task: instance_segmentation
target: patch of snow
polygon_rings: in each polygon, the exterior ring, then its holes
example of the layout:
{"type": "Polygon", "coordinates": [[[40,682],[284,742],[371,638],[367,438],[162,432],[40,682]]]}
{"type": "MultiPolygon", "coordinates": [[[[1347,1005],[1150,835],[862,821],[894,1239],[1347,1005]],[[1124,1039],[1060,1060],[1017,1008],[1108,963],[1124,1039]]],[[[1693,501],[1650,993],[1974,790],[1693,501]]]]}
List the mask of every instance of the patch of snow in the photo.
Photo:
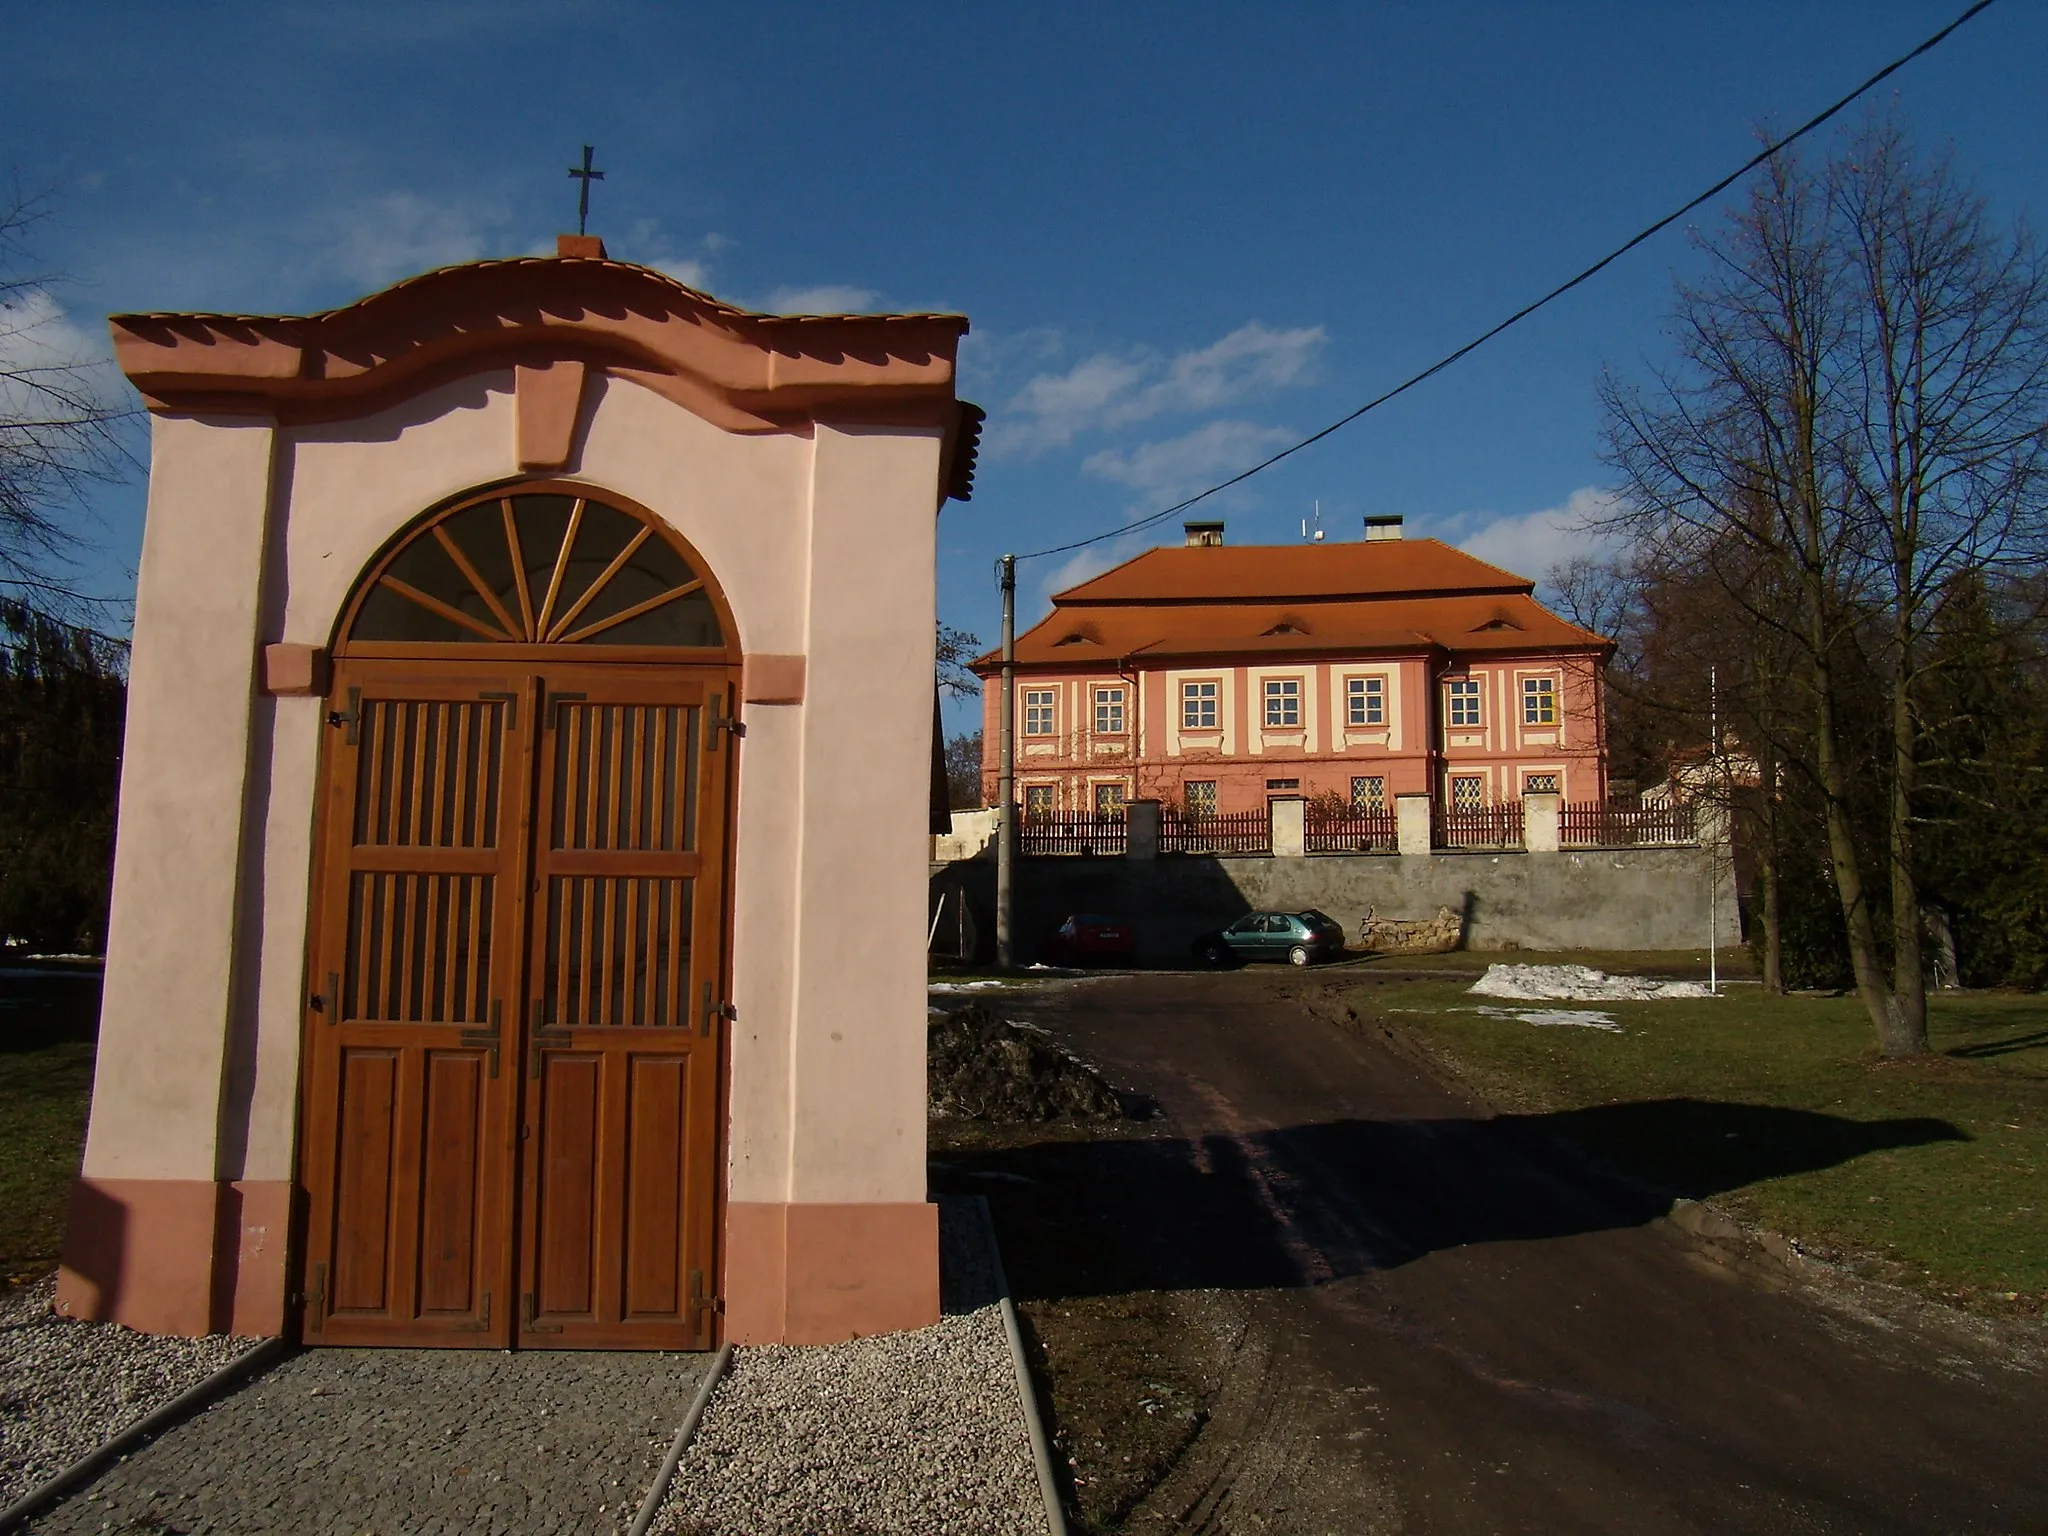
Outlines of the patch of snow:
{"type": "Polygon", "coordinates": [[[1641,977],[1611,976],[1599,970],[1581,965],[1532,965],[1491,963],[1483,977],[1469,989],[1472,994],[1520,1000],[1638,1001],[1678,998],[1701,998],[1714,995],[1704,983],[1659,981],[1641,977]]]}
{"type": "Polygon", "coordinates": [[[1499,1007],[1479,1007],[1469,1010],[1488,1017],[1508,1018],[1538,1026],[1583,1027],[1618,1033],[1623,1030],[1611,1014],[1595,1010],[1535,1009],[1524,1010],[1499,1007]]]}
{"type": "Polygon", "coordinates": [[[1002,987],[1005,983],[1000,980],[989,979],[950,983],[928,983],[928,993],[944,993],[963,992],[1002,987]]]}

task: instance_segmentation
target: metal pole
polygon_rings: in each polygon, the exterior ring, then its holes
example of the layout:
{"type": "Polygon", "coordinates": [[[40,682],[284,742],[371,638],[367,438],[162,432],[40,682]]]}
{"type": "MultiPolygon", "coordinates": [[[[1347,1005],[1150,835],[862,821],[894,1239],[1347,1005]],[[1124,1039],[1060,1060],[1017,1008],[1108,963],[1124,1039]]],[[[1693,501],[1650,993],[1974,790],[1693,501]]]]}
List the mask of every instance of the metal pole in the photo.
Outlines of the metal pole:
{"type": "Polygon", "coordinates": [[[1006,970],[1015,966],[1013,908],[1014,856],[1016,837],[1015,768],[1015,623],[1015,556],[1006,554],[1001,558],[1002,624],[1001,706],[999,737],[999,800],[996,891],[996,945],[998,966],[1006,970]]]}
{"type": "MultiPolygon", "coordinates": [[[[1732,829],[1732,814],[1721,778],[1718,726],[1718,693],[1717,666],[1710,665],[1710,782],[1722,815],[1718,824],[1732,829]]],[[[1710,979],[1710,994],[1718,996],[1717,951],[1717,895],[1719,850],[1710,850],[1707,858],[1710,979]]]]}

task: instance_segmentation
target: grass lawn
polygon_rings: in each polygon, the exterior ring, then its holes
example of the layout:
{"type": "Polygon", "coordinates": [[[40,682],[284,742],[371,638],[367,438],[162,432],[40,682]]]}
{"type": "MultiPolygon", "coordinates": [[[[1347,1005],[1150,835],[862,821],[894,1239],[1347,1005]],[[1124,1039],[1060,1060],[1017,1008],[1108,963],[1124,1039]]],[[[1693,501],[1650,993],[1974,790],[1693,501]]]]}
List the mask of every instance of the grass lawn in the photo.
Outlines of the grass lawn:
{"type": "MultiPolygon", "coordinates": [[[[1895,1063],[1877,1055],[1870,1024],[1856,998],[1776,998],[1737,983],[1721,998],[1640,1003],[1517,1003],[1470,995],[1463,979],[1373,977],[1368,968],[1345,982],[1345,999],[1355,1011],[1421,1042],[1499,1105],[1616,1170],[1693,1198],[1710,1199],[1742,1220],[1795,1237],[1819,1253],[1872,1262],[1877,1272],[1988,1310],[2040,1312],[2048,1305],[2048,997],[1985,993],[1939,995],[1930,1004],[1933,1055],[1895,1063]],[[1621,1031],[1529,1023],[1474,1011],[1480,1008],[1599,1010],[1621,1031]]],[[[1593,956],[1433,957],[1476,972],[1488,958],[1601,961],[1593,956]]]]}
{"type": "Polygon", "coordinates": [[[70,1186],[79,1169],[92,1076],[99,983],[97,972],[39,975],[0,966],[0,1295],[48,1273],[58,1262],[70,1186]]]}

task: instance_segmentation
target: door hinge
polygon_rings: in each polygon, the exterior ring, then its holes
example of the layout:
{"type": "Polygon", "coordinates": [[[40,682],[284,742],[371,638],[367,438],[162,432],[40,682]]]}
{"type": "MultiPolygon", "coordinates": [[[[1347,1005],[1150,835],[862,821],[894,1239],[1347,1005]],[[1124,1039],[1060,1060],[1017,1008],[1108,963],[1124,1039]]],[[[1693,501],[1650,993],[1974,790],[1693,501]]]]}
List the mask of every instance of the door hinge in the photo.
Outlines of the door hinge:
{"type": "Polygon", "coordinates": [[[735,740],[745,738],[746,726],[736,715],[725,711],[722,698],[714,693],[708,701],[709,717],[704,750],[708,755],[718,752],[720,735],[730,733],[735,740]]]}
{"type": "Polygon", "coordinates": [[[327,977],[327,990],[323,993],[315,992],[308,1002],[311,1010],[324,1016],[327,1023],[331,1025],[338,1021],[340,1011],[339,982],[338,974],[330,972],[327,977]]]}
{"type": "Polygon", "coordinates": [[[322,1331],[326,1299],[326,1286],[327,1264],[323,1261],[313,1263],[313,1282],[306,1296],[306,1321],[310,1332],[318,1333],[322,1331]]]}
{"type": "Polygon", "coordinates": [[[464,1029],[459,1035],[464,1046],[487,1048],[490,1054],[489,1076],[494,1079],[499,1076],[502,1035],[502,1009],[500,1000],[493,998],[490,1008],[490,1022],[487,1028],[464,1029]]]}
{"type": "Polygon", "coordinates": [[[361,687],[350,687],[348,691],[348,707],[346,711],[330,711],[327,716],[327,724],[331,727],[346,727],[346,743],[352,746],[358,744],[361,709],[361,687]]]}
{"type": "Polygon", "coordinates": [[[700,1034],[707,1038],[712,1034],[714,1021],[736,1022],[738,1017],[736,1006],[729,1001],[713,1002],[711,984],[705,981],[700,988],[700,1034]]]}
{"type": "Polygon", "coordinates": [[[689,1307],[692,1312],[708,1311],[722,1315],[724,1311],[723,1298],[707,1296],[704,1291],[704,1277],[702,1269],[690,1269],[689,1274],[689,1307]]]}
{"type": "Polygon", "coordinates": [[[524,1293],[522,1300],[524,1318],[523,1331],[538,1333],[558,1333],[562,1331],[560,1323],[545,1323],[537,1321],[537,1311],[535,1295],[531,1291],[524,1293]]]}

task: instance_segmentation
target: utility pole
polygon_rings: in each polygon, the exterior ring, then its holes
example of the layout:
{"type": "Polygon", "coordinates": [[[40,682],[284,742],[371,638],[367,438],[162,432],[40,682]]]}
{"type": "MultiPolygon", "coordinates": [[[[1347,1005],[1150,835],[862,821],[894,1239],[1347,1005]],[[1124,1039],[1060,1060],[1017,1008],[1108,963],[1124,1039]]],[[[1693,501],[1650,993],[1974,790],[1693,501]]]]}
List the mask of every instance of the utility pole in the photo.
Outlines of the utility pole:
{"type": "Polygon", "coordinates": [[[1001,559],[1002,639],[996,894],[996,943],[998,967],[1007,970],[1015,965],[1013,906],[1014,862],[1016,839],[1015,760],[1015,624],[1015,555],[1005,554],[1001,559]]]}
{"type": "MultiPolygon", "coordinates": [[[[1710,758],[1709,777],[1719,813],[1719,824],[1732,834],[1732,810],[1722,777],[1718,717],[1718,687],[1717,666],[1710,664],[1710,758]]],[[[1709,985],[1711,995],[1718,995],[1717,944],[1717,893],[1719,862],[1717,849],[1712,851],[1706,861],[1708,873],[1708,925],[1710,974],[1709,985]]]]}

